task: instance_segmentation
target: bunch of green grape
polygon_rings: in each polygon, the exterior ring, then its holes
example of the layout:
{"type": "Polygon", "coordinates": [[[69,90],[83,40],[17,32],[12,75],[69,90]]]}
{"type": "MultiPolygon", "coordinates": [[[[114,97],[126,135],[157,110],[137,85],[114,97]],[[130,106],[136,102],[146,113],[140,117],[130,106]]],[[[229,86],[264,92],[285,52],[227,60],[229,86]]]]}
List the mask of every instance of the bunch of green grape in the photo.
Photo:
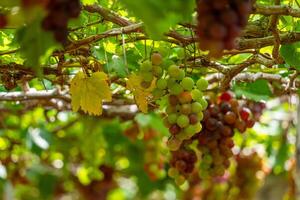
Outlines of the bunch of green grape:
{"type": "Polygon", "coordinates": [[[166,110],[167,118],[166,116],[165,123],[168,128],[169,128],[170,136],[167,143],[168,148],[172,151],[178,150],[184,140],[188,140],[197,133],[201,131],[202,127],[200,122],[203,117],[203,110],[207,108],[207,103],[203,96],[202,91],[206,89],[208,85],[207,81],[201,78],[196,82],[191,78],[185,76],[185,71],[177,66],[172,64],[168,69],[168,78],[162,79],[157,80],[157,88],[166,90],[168,98],[168,104],[166,110]]]}
{"type": "Polygon", "coordinates": [[[163,61],[162,57],[160,53],[159,53],[156,52],[151,55],[151,61],[149,60],[145,60],[145,61],[141,63],[139,73],[143,80],[141,84],[142,87],[146,88],[150,87],[150,86],[152,82],[155,77],[158,78],[162,77],[163,73],[163,68],[159,65],[161,65],[163,61]]]}

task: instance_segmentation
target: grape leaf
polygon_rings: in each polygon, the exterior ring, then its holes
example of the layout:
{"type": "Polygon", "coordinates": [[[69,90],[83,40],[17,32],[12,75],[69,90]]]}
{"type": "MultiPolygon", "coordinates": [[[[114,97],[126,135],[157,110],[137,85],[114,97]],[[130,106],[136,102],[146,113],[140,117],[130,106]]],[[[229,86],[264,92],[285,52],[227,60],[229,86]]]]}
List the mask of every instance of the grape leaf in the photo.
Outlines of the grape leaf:
{"type": "Polygon", "coordinates": [[[141,19],[145,24],[146,31],[149,33],[152,39],[161,39],[164,32],[168,31],[171,26],[175,25],[179,22],[181,22],[185,20],[189,20],[195,4],[194,1],[189,0],[183,1],[166,0],[162,1],[145,0],[141,1],[124,0],[120,1],[131,11],[132,11],[134,15],[141,19]]]}
{"type": "Polygon", "coordinates": [[[294,68],[300,69],[300,42],[296,42],[296,43],[282,45],[280,49],[280,55],[284,58],[285,62],[291,66],[296,67],[294,68]]]}
{"type": "Polygon", "coordinates": [[[146,89],[141,86],[141,83],[143,79],[139,76],[135,74],[133,74],[129,76],[129,78],[126,83],[127,87],[133,94],[136,102],[139,108],[142,112],[147,113],[148,111],[148,101],[151,96],[151,92],[154,88],[156,79],[153,79],[153,80],[149,88],[146,89]]]}
{"type": "Polygon", "coordinates": [[[266,100],[270,97],[272,93],[269,86],[267,81],[262,79],[259,79],[252,83],[238,83],[233,86],[233,89],[235,93],[237,96],[241,96],[243,95],[247,98],[255,101],[266,100]]]}
{"type": "Polygon", "coordinates": [[[35,19],[25,26],[19,29],[16,34],[16,40],[20,46],[20,54],[26,58],[25,63],[29,66],[36,70],[40,75],[41,70],[40,65],[46,62],[47,58],[48,59],[55,47],[58,47],[58,45],[54,39],[53,35],[49,32],[42,30],[41,24],[42,16],[37,15],[35,19]]]}
{"type": "Polygon", "coordinates": [[[70,90],[72,102],[71,103],[73,111],[78,111],[80,107],[86,113],[93,115],[102,115],[102,100],[111,101],[112,99],[112,95],[109,86],[107,82],[108,78],[104,72],[95,72],[89,77],[82,72],[78,72],[74,78],[72,79],[71,84],[70,90]]]}

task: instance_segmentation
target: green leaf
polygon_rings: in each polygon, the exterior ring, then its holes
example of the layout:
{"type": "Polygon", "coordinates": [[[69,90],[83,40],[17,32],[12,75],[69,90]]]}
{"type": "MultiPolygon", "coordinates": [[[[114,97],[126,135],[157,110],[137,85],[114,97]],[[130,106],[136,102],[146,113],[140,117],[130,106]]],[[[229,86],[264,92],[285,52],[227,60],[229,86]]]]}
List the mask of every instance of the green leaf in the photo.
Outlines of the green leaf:
{"type": "Polygon", "coordinates": [[[247,98],[255,101],[266,100],[268,100],[272,93],[269,86],[267,81],[262,79],[259,79],[254,82],[250,83],[238,83],[233,86],[233,89],[235,93],[237,96],[241,96],[243,95],[247,98]]]}
{"type": "Polygon", "coordinates": [[[300,67],[300,42],[290,44],[282,45],[280,49],[280,55],[284,58],[285,62],[291,66],[292,66],[298,69],[299,71],[300,67]]]}
{"type": "Polygon", "coordinates": [[[181,1],[183,0],[169,0],[159,1],[147,0],[139,1],[125,0],[120,1],[127,7],[129,11],[132,11],[135,16],[136,16],[144,22],[147,33],[149,33],[151,38],[157,40],[162,38],[163,33],[168,31],[169,27],[170,28],[179,22],[181,22],[190,18],[194,8],[195,2],[191,0],[181,1]]]}
{"type": "Polygon", "coordinates": [[[135,119],[139,124],[140,125],[144,127],[149,127],[149,126],[158,131],[163,135],[168,135],[168,131],[163,122],[161,117],[154,113],[145,114],[141,113],[140,113],[136,115],[135,119]]]}
{"type": "Polygon", "coordinates": [[[126,72],[125,64],[123,59],[116,55],[113,55],[112,57],[112,61],[107,64],[107,68],[109,72],[114,71],[116,72],[118,76],[123,78],[126,77],[127,73],[126,72]]]}
{"type": "Polygon", "coordinates": [[[27,26],[23,27],[17,31],[16,35],[16,39],[20,46],[20,52],[23,57],[26,58],[26,62],[25,60],[26,65],[31,67],[36,70],[37,73],[40,73],[41,71],[40,65],[46,61],[51,54],[55,47],[57,47],[57,43],[54,40],[54,39],[53,35],[49,32],[42,30],[41,23],[41,17],[42,16],[38,17],[29,24],[27,26]]]}

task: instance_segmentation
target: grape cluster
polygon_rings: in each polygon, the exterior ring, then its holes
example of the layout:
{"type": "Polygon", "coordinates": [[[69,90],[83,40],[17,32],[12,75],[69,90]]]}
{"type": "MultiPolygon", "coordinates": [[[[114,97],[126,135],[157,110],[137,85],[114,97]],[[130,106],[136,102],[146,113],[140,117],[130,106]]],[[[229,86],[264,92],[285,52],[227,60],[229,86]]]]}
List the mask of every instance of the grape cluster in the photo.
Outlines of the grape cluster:
{"type": "Polygon", "coordinates": [[[253,199],[259,186],[260,179],[257,176],[257,172],[262,171],[263,166],[262,159],[256,152],[252,152],[252,153],[248,155],[244,155],[243,153],[239,153],[236,157],[235,159],[237,164],[235,172],[231,177],[230,180],[232,184],[230,189],[229,190],[229,195],[230,199],[253,199]]]}
{"type": "Polygon", "coordinates": [[[240,106],[238,101],[232,97],[232,96],[229,92],[225,92],[219,97],[219,101],[216,103],[210,103],[209,107],[204,113],[203,124],[203,128],[201,132],[197,135],[198,139],[198,147],[202,154],[200,165],[200,176],[203,178],[211,177],[222,176],[230,164],[229,159],[233,156],[232,149],[234,147],[234,143],[232,138],[234,134],[234,129],[238,130],[240,133],[244,133],[246,129],[254,126],[255,120],[250,110],[244,105],[240,106]]]}
{"type": "Polygon", "coordinates": [[[202,50],[209,50],[211,56],[216,57],[220,57],[223,50],[227,49],[229,50],[235,48],[235,40],[240,34],[242,29],[247,25],[248,17],[252,9],[252,4],[251,0],[197,0],[197,28],[196,32],[199,39],[199,48],[202,50]]]}
{"type": "Polygon", "coordinates": [[[197,159],[196,153],[192,150],[183,147],[176,151],[173,151],[172,154],[172,159],[170,160],[170,164],[171,166],[168,171],[168,175],[173,178],[175,179],[176,184],[181,185],[185,182],[186,178],[193,172],[197,159]]]}
{"type": "Polygon", "coordinates": [[[146,60],[140,64],[140,75],[143,79],[142,83],[141,81],[141,86],[145,88],[151,87],[150,86],[155,76],[157,79],[163,75],[163,70],[161,66],[163,60],[161,54],[157,52],[156,52],[151,55],[151,62],[150,60],[146,60]]]}
{"type": "Polygon", "coordinates": [[[48,31],[52,31],[54,34],[55,39],[59,42],[63,44],[65,44],[67,40],[68,31],[67,28],[68,22],[70,18],[76,18],[79,16],[81,9],[80,1],[78,0],[50,0],[46,6],[47,14],[47,16],[43,19],[42,23],[42,27],[46,30],[48,31]]]}
{"type": "Polygon", "coordinates": [[[168,70],[169,78],[167,79],[159,79],[157,82],[157,87],[162,90],[165,89],[168,95],[168,105],[166,109],[167,117],[165,120],[165,123],[168,128],[171,135],[168,141],[167,146],[171,151],[175,151],[180,148],[181,145],[184,140],[188,140],[202,129],[201,121],[203,117],[202,111],[207,107],[207,103],[203,96],[202,90],[204,90],[207,88],[208,84],[206,80],[201,78],[195,83],[193,79],[189,77],[185,77],[185,72],[176,65],[171,65],[168,70]]]}
{"type": "Polygon", "coordinates": [[[160,141],[157,140],[158,132],[152,128],[148,127],[150,128],[145,128],[144,133],[145,148],[144,161],[144,169],[150,179],[153,181],[163,178],[165,176],[164,165],[164,160],[161,154],[160,153],[160,141]]]}

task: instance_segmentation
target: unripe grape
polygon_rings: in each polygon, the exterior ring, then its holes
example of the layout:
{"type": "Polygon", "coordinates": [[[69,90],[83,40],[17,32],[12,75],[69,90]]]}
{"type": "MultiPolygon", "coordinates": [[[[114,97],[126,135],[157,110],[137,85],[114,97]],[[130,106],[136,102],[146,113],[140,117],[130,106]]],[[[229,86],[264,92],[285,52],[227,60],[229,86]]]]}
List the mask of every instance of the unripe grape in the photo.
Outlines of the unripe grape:
{"type": "Polygon", "coordinates": [[[148,60],[144,61],[140,66],[140,70],[144,72],[148,72],[152,70],[152,63],[148,60]]]}
{"type": "Polygon", "coordinates": [[[171,65],[168,69],[168,73],[170,76],[171,77],[176,79],[177,78],[180,76],[180,70],[179,66],[173,65],[171,65]]]}
{"type": "Polygon", "coordinates": [[[178,50],[177,48],[177,55],[178,59],[183,60],[185,57],[185,52],[183,48],[179,48],[178,50]]]}
{"type": "Polygon", "coordinates": [[[163,57],[169,56],[168,55],[168,53],[169,49],[165,46],[161,46],[163,45],[159,46],[158,51],[161,55],[163,57]]]}
{"type": "Polygon", "coordinates": [[[158,79],[156,83],[157,88],[161,89],[162,90],[167,88],[167,80],[165,79],[158,79]]]}
{"type": "Polygon", "coordinates": [[[206,79],[200,78],[196,83],[197,88],[201,91],[206,90],[208,86],[208,81],[206,79]]]}
{"type": "Polygon", "coordinates": [[[182,86],[179,84],[176,83],[170,87],[169,90],[170,94],[175,95],[179,95],[182,91],[183,93],[183,89],[182,86]]]}
{"type": "Polygon", "coordinates": [[[201,105],[203,109],[206,109],[208,105],[208,102],[204,99],[203,98],[199,100],[199,102],[201,105]]]}
{"type": "Polygon", "coordinates": [[[178,170],[176,168],[172,167],[170,168],[169,168],[168,172],[168,176],[174,178],[178,176],[179,174],[178,170]]]}
{"type": "Polygon", "coordinates": [[[186,77],[182,79],[181,83],[180,83],[184,90],[190,91],[192,90],[194,86],[194,82],[192,78],[188,77],[186,77]]]}
{"type": "Polygon", "coordinates": [[[182,106],[181,104],[180,112],[185,115],[189,115],[192,111],[191,104],[183,104],[182,106]]]}
{"type": "Polygon", "coordinates": [[[153,76],[152,72],[144,72],[142,73],[141,74],[141,75],[144,81],[147,82],[151,82],[153,80],[153,76]]]}
{"type": "Polygon", "coordinates": [[[177,116],[178,118],[177,114],[173,113],[168,115],[168,120],[170,124],[174,124],[177,123],[177,116]]]}
{"type": "Polygon", "coordinates": [[[152,94],[154,98],[154,99],[158,99],[162,97],[163,95],[164,97],[165,91],[158,88],[155,88],[152,92],[152,94]]]}
{"type": "Polygon", "coordinates": [[[179,81],[183,79],[185,76],[185,71],[181,69],[179,70],[179,74],[176,78],[176,80],[180,80],[179,81]]]}
{"type": "Polygon", "coordinates": [[[167,146],[171,151],[175,151],[179,149],[181,145],[182,141],[178,139],[175,137],[171,137],[167,142],[167,146]]]}
{"type": "Polygon", "coordinates": [[[187,136],[187,137],[191,137],[196,133],[195,128],[193,125],[188,125],[185,129],[184,127],[184,131],[187,136]]]}
{"type": "Polygon", "coordinates": [[[202,111],[202,107],[200,103],[198,102],[193,102],[192,105],[192,111],[193,113],[197,113],[202,111]]]}
{"type": "Polygon", "coordinates": [[[169,78],[167,81],[167,87],[170,89],[175,83],[176,85],[176,80],[173,78],[169,78]]]}
{"type": "Polygon", "coordinates": [[[177,119],[177,125],[182,128],[183,128],[189,125],[189,118],[185,115],[181,114],[177,119]]]}
{"type": "Polygon", "coordinates": [[[153,72],[154,76],[159,77],[161,77],[163,74],[163,69],[159,66],[155,66],[157,65],[153,66],[153,72]]]}
{"type": "Polygon", "coordinates": [[[203,97],[203,93],[199,90],[197,89],[193,89],[191,92],[192,98],[194,101],[198,101],[203,97]]]}
{"type": "Polygon", "coordinates": [[[175,178],[175,183],[179,186],[184,184],[186,180],[185,180],[184,176],[181,175],[175,178]]]}
{"type": "Polygon", "coordinates": [[[201,131],[202,130],[202,126],[200,122],[197,122],[197,123],[193,125],[194,129],[195,129],[195,133],[197,133],[201,131]]]}
{"type": "Polygon", "coordinates": [[[203,112],[198,112],[197,115],[199,121],[202,121],[204,117],[203,112]]]}

